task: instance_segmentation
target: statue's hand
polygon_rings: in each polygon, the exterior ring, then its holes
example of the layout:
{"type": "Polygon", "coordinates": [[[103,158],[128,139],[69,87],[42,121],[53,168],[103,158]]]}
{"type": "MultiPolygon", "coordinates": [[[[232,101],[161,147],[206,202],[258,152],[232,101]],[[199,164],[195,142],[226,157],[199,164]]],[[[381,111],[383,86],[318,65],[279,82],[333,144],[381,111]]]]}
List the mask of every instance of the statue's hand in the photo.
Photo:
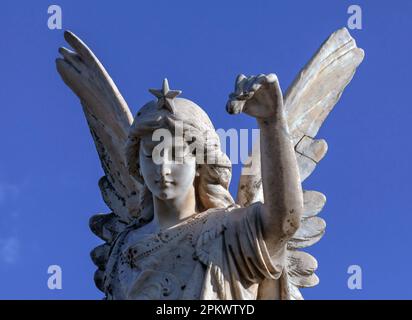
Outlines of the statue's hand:
{"type": "Polygon", "coordinates": [[[283,109],[283,99],[282,94],[276,74],[270,74],[266,75],[262,74],[255,76],[246,77],[246,76],[242,74],[237,77],[235,85],[235,92],[229,95],[229,99],[226,106],[228,113],[233,114],[237,114],[242,112],[259,119],[263,119],[275,116],[280,111],[283,109]]]}

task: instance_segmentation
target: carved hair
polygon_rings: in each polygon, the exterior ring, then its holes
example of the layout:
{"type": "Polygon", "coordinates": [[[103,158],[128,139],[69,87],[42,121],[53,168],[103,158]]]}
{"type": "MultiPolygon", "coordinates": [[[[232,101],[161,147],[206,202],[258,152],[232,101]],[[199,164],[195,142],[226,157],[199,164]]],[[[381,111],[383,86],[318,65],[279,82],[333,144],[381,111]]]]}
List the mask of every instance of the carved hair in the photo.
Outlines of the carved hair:
{"type": "Polygon", "coordinates": [[[231,177],[231,162],[225,153],[221,151],[219,138],[207,114],[197,105],[189,100],[181,98],[173,98],[174,108],[173,113],[164,108],[159,108],[156,101],[152,101],[144,105],[137,114],[130,130],[126,148],[126,158],[128,170],[143,186],[140,196],[140,202],[141,208],[139,216],[145,221],[150,221],[153,216],[153,200],[152,195],[145,183],[140,171],[139,156],[141,138],[146,135],[152,134],[154,130],[162,128],[169,129],[172,134],[176,131],[176,122],[183,124],[183,133],[193,150],[203,150],[203,160],[199,162],[199,155],[196,156],[196,164],[199,175],[194,181],[197,209],[203,211],[212,208],[225,208],[234,204],[234,200],[228,190],[231,177]]]}

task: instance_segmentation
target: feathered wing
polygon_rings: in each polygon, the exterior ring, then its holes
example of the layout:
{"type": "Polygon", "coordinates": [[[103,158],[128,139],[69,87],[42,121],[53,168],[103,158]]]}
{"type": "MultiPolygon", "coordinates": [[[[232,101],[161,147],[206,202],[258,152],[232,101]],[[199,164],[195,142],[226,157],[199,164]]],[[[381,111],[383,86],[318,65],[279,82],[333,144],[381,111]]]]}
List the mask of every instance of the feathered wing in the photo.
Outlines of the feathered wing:
{"type": "Polygon", "coordinates": [[[112,243],[118,234],[139,217],[139,193],[141,186],[129,173],[126,166],[124,147],[133,118],[125,101],[108,73],[90,49],[76,36],[70,32],[65,32],[65,40],[70,44],[74,51],[63,48],[58,49],[63,58],[57,58],[56,63],[57,69],[63,80],[79,98],[105,174],[99,181],[99,186],[104,200],[112,212],[108,214],[99,214],[90,218],[90,227],[95,234],[106,242],[92,251],[91,256],[98,269],[95,274],[95,281],[98,288],[102,289],[102,278],[112,243]]]}
{"type": "MultiPolygon", "coordinates": [[[[294,144],[302,182],[311,174],[319,162],[327,152],[327,145],[325,140],[314,138],[327,116],[339,99],[344,89],[351,80],[357,68],[364,58],[364,51],[357,47],[355,42],[345,27],[332,34],[324,43],[298,75],[284,96],[284,104],[291,136],[294,144]]],[[[304,191],[304,212],[300,228],[288,243],[287,250],[287,270],[281,278],[280,295],[283,299],[303,299],[298,288],[311,287],[316,285],[319,280],[314,272],[317,267],[317,259],[306,253],[298,250],[312,245],[319,241],[324,234],[326,225],[324,220],[316,215],[322,210],[327,198],[322,193],[315,191],[304,191]]],[[[237,200],[238,204],[245,206],[257,201],[263,201],[263,193],[261,180],[259,143],[255,143],[252,154],[249,158],[249,166],[245,166],[240,179],[237,200]]],[[[267,282],[264,286],[271,286],[267,282]]]]}

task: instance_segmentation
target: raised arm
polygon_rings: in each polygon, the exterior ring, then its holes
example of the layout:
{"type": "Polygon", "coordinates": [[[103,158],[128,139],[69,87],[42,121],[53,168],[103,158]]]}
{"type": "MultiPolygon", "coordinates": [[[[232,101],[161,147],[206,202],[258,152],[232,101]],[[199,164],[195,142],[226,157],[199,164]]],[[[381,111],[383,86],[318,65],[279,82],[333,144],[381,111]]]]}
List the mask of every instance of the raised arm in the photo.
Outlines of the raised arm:
{"type": "Polygon", "coordinates": [[[236,81],[235,92],[231,94],[227,106],[227,111],[232,114],[243,112],[256,118],[260,129],[261,168],[264,199],[262,214],[263,235],[268,248],[269,252],[275,254],[293,235],[299,227],[301,215],[303,210],[303,197],[298,168],[293,145],[289,136],[289,132],[284,110],[282,94],[276,74],[255,76],[247,78],[243,75],[238,76],[236,81]]]}

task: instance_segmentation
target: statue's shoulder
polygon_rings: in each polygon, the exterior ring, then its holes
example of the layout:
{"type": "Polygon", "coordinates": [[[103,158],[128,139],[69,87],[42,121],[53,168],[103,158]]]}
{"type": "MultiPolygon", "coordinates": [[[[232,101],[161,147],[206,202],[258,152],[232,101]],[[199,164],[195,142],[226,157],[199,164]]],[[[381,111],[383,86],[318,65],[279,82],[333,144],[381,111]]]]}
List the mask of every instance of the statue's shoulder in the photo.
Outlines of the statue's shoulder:
{"type": "MultiPolygon", "coordinates": [[[[253,216],[259,215],[260,209],[263,202],[256,202],[246,207],[243,207],[237,204],[234,204],[225,208],[216,208],[210,209],[203,213],[204,218],[203,225],[201,231],[201,236],[206,239],[207,238],[213,238],[217,236],[227,229],[231,224],[233,222],[244,219],[249,219],[253,216]]],[[[205,242],[202,239],[201,242],[205,242]]]]}
{"type": "Polygon", "coordinates": [[[233,213],[237,211],[244,211],[248,208],[244,208],[236,204],[233,204],[229,206],[224,208],[212,208],[201,214],[204,216],[204,225],[201,232],[207,232],[208,230],[215,229],[215,227],[220,228],[226,225],[227,220],[231,215],[233,213]]]}
{"type": "MultiPolygon", "coordinates": [[[[262,202],[258,201],[246,207],[234,204],[225,208],[218,208],[210,209],[204,213],[204,220],[202,226],[196,239],[196,248],[201,252],[200,248],[204,248],[212,246],[222,237],[225,232],[241,232],[242,227],[246,224],[252,226],[259,218],[262,202]]],[[[242,237],[242,234],[238,235],[242,237]]]]}
{"type": "Polygon", "coordinates": [[[212,250],[211,248],[215,246],[219,246],[219,242],[231,223],[229,222],[236,216],[243,216],[251,209],[248,207],[242,207],[236,204],[234,204],[225,208],[216,208],[210,209],[203,213],[203,222],[195,241],[195,245],[196,251],[201,261],[204,260],[205,264],[208,259],[207,257],[212,250]],[[203,255],[205,259],[201,259],[203,255]]]}

